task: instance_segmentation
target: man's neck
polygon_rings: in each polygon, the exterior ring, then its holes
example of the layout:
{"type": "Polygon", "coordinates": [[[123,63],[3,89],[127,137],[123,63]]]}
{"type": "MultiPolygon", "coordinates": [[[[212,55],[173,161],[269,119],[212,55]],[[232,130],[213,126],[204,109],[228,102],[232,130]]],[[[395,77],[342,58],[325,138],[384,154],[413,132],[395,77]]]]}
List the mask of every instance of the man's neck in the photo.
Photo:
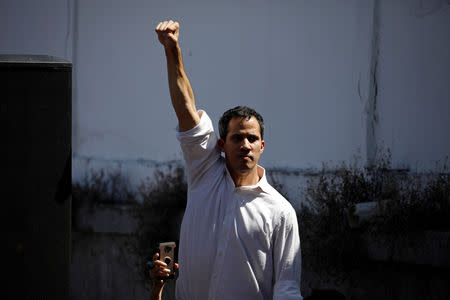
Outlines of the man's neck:
{"type": "Polygon", "coordinates": [[[249,186],[256,185],[259,181],[261,179],[262,175],[260,176],[258,172],[258,167],[256,166],[251,170],[247,172],[234,172],[227,166],[229,172],[234,183],[236,187],[245,186],[249,186]]]}

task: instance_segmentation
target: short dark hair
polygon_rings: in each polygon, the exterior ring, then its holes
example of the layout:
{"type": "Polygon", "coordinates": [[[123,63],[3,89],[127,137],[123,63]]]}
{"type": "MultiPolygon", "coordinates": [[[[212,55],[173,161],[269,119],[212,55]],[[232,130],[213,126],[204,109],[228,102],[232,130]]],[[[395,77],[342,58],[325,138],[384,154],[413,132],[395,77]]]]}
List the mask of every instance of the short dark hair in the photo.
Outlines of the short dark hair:
{"type": "Polygon", "coordinates": [[[264,136],[264,121],[261,115],[253,109],[249,107],[245,106],[237,106],[233,108],[226,111],[222,116],[219,121],[219,131],[220,137],[225,141],[228,131],[228,126],[231,119],[237,117],[244,118],[248,120],[253,116],[257,119],[260,128],[261,140],[264,136]]]}

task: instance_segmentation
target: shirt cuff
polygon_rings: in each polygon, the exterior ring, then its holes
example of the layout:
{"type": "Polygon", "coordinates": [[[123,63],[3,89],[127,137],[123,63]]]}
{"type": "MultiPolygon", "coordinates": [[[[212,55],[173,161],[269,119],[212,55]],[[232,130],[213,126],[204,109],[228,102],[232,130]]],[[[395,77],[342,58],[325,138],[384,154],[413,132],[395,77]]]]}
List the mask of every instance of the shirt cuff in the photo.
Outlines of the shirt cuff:
{"type": "Polygon", "coordinates": [[[177,139],[181,141],[184,140],[191,138],[200,136],[205,135],[209,133],[213,130],[212,122],[211,120],[205,111],[201,110],[200,110],[202,113],[199,124],[198,124],[194,127],[186,131],[184,131],[180,132],[179,127],[179,125],[177,125],[176,130],[176,135],[177,139]]]}

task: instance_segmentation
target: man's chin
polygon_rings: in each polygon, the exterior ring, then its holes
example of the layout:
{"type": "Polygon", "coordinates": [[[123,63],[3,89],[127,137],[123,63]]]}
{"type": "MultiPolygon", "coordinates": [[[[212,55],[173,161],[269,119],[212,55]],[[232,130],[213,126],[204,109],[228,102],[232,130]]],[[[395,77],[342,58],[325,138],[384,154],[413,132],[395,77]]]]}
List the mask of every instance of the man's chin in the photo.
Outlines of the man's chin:
{"type": "Polygon", "coordinates": [[[232,164],[227,165],[230,166],[234,172],[241,173],[247,173],[254,169],[255,168],[257,164],[252,160],[246,160],[242,159],[238,161],[234,161],[234,163],[232,164]]]}
{"type": "Polygon", "coordinates": [[[239,167],[240,171],[248,171],[252,170],[255,166],[255,164],[251,160],[249,161],[245,161],[241,163],[239,167]]]}

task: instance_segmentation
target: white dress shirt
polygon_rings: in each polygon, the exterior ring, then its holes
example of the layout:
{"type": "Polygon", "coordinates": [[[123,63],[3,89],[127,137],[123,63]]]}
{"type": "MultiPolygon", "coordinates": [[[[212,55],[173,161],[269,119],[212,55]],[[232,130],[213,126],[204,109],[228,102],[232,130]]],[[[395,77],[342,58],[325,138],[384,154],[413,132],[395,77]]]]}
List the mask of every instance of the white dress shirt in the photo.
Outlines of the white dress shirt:
{"type": "Polygon", "coordinates": [[[224,159],[221,155],[211,121],[207,114],[203,110],[200,122],[197,126],[187,131],[177,133],[185,159],[188,185],[188,199],[180,234],[179,257],[180,268],[176,288],[176,298],[180,300],[294,300],[301,300],[300,285],[301,259],[298,225],[295,211],[289,202],[267,183],[264,169],[258,166],[258,170],[262,177],[256,185],[236,187],[227,169],[224,159]]]}

